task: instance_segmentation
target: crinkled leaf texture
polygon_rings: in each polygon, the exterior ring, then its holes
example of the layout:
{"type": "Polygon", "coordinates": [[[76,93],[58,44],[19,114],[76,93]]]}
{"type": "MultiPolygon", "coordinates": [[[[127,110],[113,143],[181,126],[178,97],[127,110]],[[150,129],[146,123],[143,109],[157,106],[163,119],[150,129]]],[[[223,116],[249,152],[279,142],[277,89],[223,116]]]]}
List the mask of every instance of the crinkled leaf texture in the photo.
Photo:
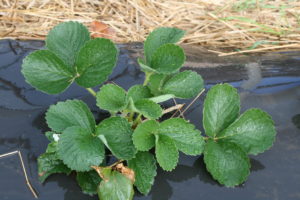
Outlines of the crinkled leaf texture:
{"type": "Polygon", "coordinates": [[[136,85],[132,86],[128,91],[127,96],[128,100],[130,98],[132,98],[133,102],[135,102],[139,100],[147,98],[151,98],[153,95],[151,93],[150,89],[148,87],[141,85],[136,85]]]}
{"type": "Polygon", "coordinates": [[[71,69],[73,69],[71,71],[75,72],[74,64],[78,53],[81,48],[86,42],[90,40],[90,34],[87,28],[83,25],[80,23],[71,21],[69,22],[64,22],[59,24],[52,29],[48,34],[46,40],[46,46],[49,50],[53,52],[71,69]]]}
{"type": "Polygon", "coordinates": [[[220,132],[226,128],[238,117],[240,109],[240,99],[236,89],[228,84],[219,84],[212,87],[207,94],[204,102],[203,113],[203,126],[205,130],[206,135],[213,137],[217,137],[220,132]]]}
{"type": "Polygon", "coordinates": [[[68,175],[71,173],[71,169],[68,168],[59,158],[56,153],[45,153],[41,155],[40,155],[38,159],[38,166],[39,180],[42,182],[44,182],[47,178],[49,176],[52,174],[59,173],[64,173],[68,175]]]}
{"type": "Polygon", "coordinates": [[[235,144],[230,142],[218,141],[209,140],[205,145],[204,156],[204,161],[206,165],[207,170],[210,172],[214,179],[215,179],[222,184],[226,186],[231,187],[238,185],[244,182],[247,178],[250,173],[250,164],[249,159],[247,155],[239,146],[235,144]]]}
{"type": "Polygon", "coordinates": [[[112,117],[102,121],[98,126],[96,130],[97,135],[106,146],[112,153],[115,156],[119,159],[130,159],[134,157],[136,152],[136,150],[133,144],[132,139],[132,131],[131,126],[127,120],[123,118],[119,117],[112,117]]]}
{"type": "Polygon", "coordinates": [[[79,100],[68,100],[64,102],[59,102],[55,105],[50,106],[46,114],[46,120],[49,127],[54,131],[59,133],[63,132],[66,128],[74,126],[79,126],[87,130],[92,133],[94,132],[95,128],[95,121],[93,115],[86,104],[83,101],[79,100]]]}
{"type": "Polygon", "coordinates": [[[239,145],[243,150],[249,154],[255,155],[263,152],[271,147],[275,139],[276,133],[274,126],[274,123],[270,116],[265,112],[259,109],[249,109],[243,113],[240,117],[221,133],[220,137],[227,142],[227,141],[235,143],[239,145]]]}
{"type": "Polygon", "coordinates": [[[110,169],[105,169],[101,171],[103,174],[105,179],[101,181],[101,182],[98,188],[98,193],[99,199],[104,200],[132,200],[134,195],[133,184],[130,179],[125,176],[117,171],[113,171],[110,169]]]}
{"type": "Polygon", "coordinates": [[[197,73],[189,70],[187,70],[176,74],[166,81],[162,88],[162,92],[165,94],[172,94],[176,97],[178,98],[182,98],[186,99],[195,97],[202,90],[204,85],[202,77],[197,73]]]}
{"type": "Polygon", "coordinates": [[[77,57],[76,61],[77,71],[79,75],[76,79],[76,81],[79,85],[87,88],[89,87],[93,87],[102,83],[107,80],[109,75],[111,74],[114,67],[115,67],[118,55],[118,51],[116,47],[112,41],[108,39],[102,38],[98,38],[91,40],[84,45],[80,50],[77,57]]]}
{"type": "Polygon", "coordinates": [[[74,170],[81,172],[87,171],[91,170],[91,166],[97,166],[101,164],[103,160],[105,155],[104,145],[99,138],[93,135],[87,130],[83,128],[74,126],[76,127],[70,127],[64,130],[60,137],[57,150],[59,156],[68,167],[74,170]]]}
{"type": "Polygon", "coordinates": [[[154,179],[157,173],[156,171],[157,169],[155,157],[150,153],[148,152],[138,152],[134,158],[128,161],[128,167],[134,170],[135,174],[135,182],[134,184],[137,188],[142,194],[146,195],[149,193],[154,182],[154,179]]]}
{"type": "Polygon", "coordinates": [[[48,50],[37,50],[26,57],[23,61],[22,68],[22,72],[25,78],[26,82],[34,87],[39,90],[49,94],[55,94],[59,93],[63,91],[71,84],[73,80],[73,76],[72,72],[68,66],[59,58],[55,54],[48,50]]]}
{"type": "Polygon", "coordinates": [[[151,119],[158,119],[162,114],[162,110],[161,106],[153,101],[152,101],[148,99],[141,99],[137,101],[132,105],[134,105],[133,108],[134,111],[139,113],[146,117],[146,118],[151,119]]]}
{"type": "Polygon", "coordinates": [[[182,48],[174,44],[165,44],[157,49],[153,55],[152,58],[150,67],[159,73],[166,74],[170,74],[178,71],[182,66],[185,60],[185,56],[184,52],[182,48]]]}
{"type": "Polygon", "coordinates": [[[107,84],[101,87],[99,92],[97,92],[96,98],[97,102],[97,106],[102,109],[107,110],[112,112],[116,112],[121,111],[126,108],[127,104],[126,91],[122,88],[114,84],[107,84]]]}
{"type": "Polygon", "coordinates": [[[183,36],[185,32],[182,30],[175,28],[164,27],[160,27],[151,32],[147,38],[144,44],[144,48],[146,60],[147,60],[147,64],[150,65],[154,52],[161,46],[165,44],[172,43],[177,43],[183,36]]]}
{"type": "Polygon", "coordinates": [[[179,118],[173,118],[164,121],[160,124],[153,120],[149,120],[137,126],[133,134],[133,142],[136,148],[140,151],[147,151],[155,146],[156,156],[159,164],[164,170],[170,171],[176,167],[178,160],[178,150],[179,150],[188,155],[200,155],[203,151],[204,145],[205,143],[200,131],[196,130],[194,126],[183,119],[179,118]]]}
{"type": "Polygon", "coordinates": [[[83,192],[84,193],[89,195],[93,195],[97,194],[97,189],[102,179],[100,177],[96,171],[92,170],[93,171],[83,172],[78,172],[76,178],[77,182],[81,188],[83,192]]]}

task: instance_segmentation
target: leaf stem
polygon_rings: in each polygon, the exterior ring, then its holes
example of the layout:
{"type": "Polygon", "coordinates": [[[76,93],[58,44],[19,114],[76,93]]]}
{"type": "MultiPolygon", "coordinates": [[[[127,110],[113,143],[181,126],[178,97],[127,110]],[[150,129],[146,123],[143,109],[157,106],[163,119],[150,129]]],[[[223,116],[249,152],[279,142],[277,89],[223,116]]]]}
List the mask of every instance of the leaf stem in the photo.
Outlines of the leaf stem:
{"type": "Polygon", "coordinates": [[[139,114],[136,118],[133,123],[133,127],[134,126],[141,122],[141,120],[142,114],[139,114]]]}
{"type": "Polygon", "coordinates": [[[91,88],[85,88],[87,91],[95,97],[96,97],[96,92],[91,88]]]}
{"type": "Polygon", "coordinates": [[[146,86],[150,80],[150,78],[153,73],[154,72],[145,72],[145,79],[143,85],[144,86],[146,86]]]}

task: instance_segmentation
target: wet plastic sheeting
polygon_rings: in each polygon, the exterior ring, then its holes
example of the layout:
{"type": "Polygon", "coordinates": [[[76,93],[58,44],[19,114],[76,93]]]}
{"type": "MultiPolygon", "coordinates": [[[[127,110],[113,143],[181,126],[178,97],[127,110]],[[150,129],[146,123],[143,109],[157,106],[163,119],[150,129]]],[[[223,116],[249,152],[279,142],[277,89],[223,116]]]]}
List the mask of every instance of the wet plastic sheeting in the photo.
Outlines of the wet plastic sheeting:
{"type": "MultiPolygon", "coordinates": [[[[173,200],[198,199],[212,200],[229,199],[262,199],[285,200],[300,199],[300,77],[300,53],[275,53],[267,56],[255,57],[239,57],[221,58],[203,55],[197,51],[188,50],[188,58],[187,67],[199,72],[205,80],[207,89],[216,83],[229,82],[239,89],[242,103],[242,111],[252,107],[259,107],[270,113],[275,121],[278,134],[273,148],[265,153],[251,158],[251,174],[245,184],[235,188],[225,188],[214,181],[205,168],[202,156],[193,157],[181,155],[179,165],[173,172],[167,173],[159,169],[152,191],[148,196],[136,195],[135,200],[144,200],[148,199],[159,200],[169,199],[173,200]]],[[[35,49],[43,48],[43,42],[22,42],[5,40],[0,42],[0,154],[18,150],[22,152],[29,177],[41,200],[82,200],[97,199],[97,197],[92,197],[82,194],[75,181],[74,176],[56,175],[51,176],[44,184],[39,183],[37,171],[37,157],[44,152],[48,142],[43,133],[48,130],[44,118],[44,114],[50,104],[67,99],[78,98],[89,104],[98,122],[109,115],[98,109],[92,96],[79,86],[73,85],[61,95],[47,95],[35,90],[26,84],[20,70],[23,57],[35,49]]],[[[34,199],[25,183],[18,157],[16,155],[0,159],[0,200],[29,200],[34,199]]],[[[142,83],[143,74],[138,70],[135,60],[141,52],[140,44],[120,45],[120,57],[118,65],[109,79],[127,89],[133,84],[142,83]]],[[[201,130],[203,96],[186,112],[186,117],[201,130]]]]}

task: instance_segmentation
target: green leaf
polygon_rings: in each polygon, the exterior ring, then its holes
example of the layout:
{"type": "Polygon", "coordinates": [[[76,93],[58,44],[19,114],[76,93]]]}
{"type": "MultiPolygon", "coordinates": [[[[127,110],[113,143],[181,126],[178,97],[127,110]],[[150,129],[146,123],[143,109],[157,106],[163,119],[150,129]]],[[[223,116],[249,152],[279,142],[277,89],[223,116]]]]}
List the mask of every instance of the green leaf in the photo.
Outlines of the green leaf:
{"type": "Polygon", "coordinates": [[[162,91],[165,94],[173,94],[178,98],[183,98],[187,99],[188,98],[192,98],[199,94],[200,92],[203,88],[203,80],[201,76],[195,72],[187,70],[186,70],[175,75],[167,81],[165,83],[163,86],[162,91]]]}
{"type": "Polygon", "coordinates": [[[182,48],[176,45],[172,44],[165,44],[157,49],[153,55],[151,62],[151,68],[155,69],[158,73],[167,74],[173,73],[178,71],[182,66],[185,60],[185,56],[184,52],[182,48]]]}
{"type": "Polygon", "coordinates": [[[148,66],[145,62],[145,61],[139,58],[138,57],[137,61],[140,67],[143,72],[152,72],[157,73],[157,71],[148,66]]]}
{"type": "Polygon", "coordinates": [[[56,153],[57,151],[57,144],[59,143],[55,142],[52,142],[48,144],[46,151],[46,153],[56,153]]]}
{"type": "Polygon", "coordinates": [[[232,142],[238,144],[243,150],[249,154],[253,154],[255,155],[263,152],[271,147],[275,139],[276,132],[274,127],[274,123],[270,116],[265,112],[259,109],[250,109],[246,111],[234,122],[220,134],[220,138],[223,138],[224,140],[232,142]]]}
{"type": "Polygon", "coordinates": [[[159,130],[159,134],[161,135],[165,135],[173,139],[173,141],[178,149],[179,150],[188,155],[199,155],[203,152],[204,146],[205,143],[200,131],[196,129],[194,125],[190,123],[181,118],[174,118],[163,121],[160,125],[159,130]]]}
{"type": "Polygon", "coordinates": [[[97,135],[102,141],[110,150],[113,154],[115,156],[119,159],[129,159],[133,158],[136,152],[136,150],[133,144],[132,139],[132,131],[131,126],[127,120],[123,118],[119,117],[112,117],[102,121],[98,126],[96,132],[97,135]]]}
{"type": "Polygon", "coordinates": [[[97,105],[99,108],[113,112],[117,112],[122,110],[127,106],[126,91],[122,88],[114,84],[107,84],[103,86],[102,86],[96,96],[97,105]]]}
{"type": "Polygon", "coordinates": [[[53,53],[48,50],[37,50],[26,57],[23,61],[22,68],[22,72],[25,78],[26,82],[34,87],[39,90],[49,94],[55,94],[59,93],[63,91],[72,83],[73,79],[73,75],[67,65],[53,53]]]}
{"type": "Polygon", "coordinates": [[[134,103],[135,111],[142,114],[145,117],[149,119],[155,119],[159,118],[162,114],[162,109],[159,104],[156,103],[148,99],[143,99],[139,100],[134,103]]]}
{"type": "Polygon", "coordinates": [[[237,145],[233,143],[220,141],[216,142],[209,140],[205,146],[204,155],[204,159],[207,169],[218,182],[226,186],[231,187],[238,185],[244,182],[247,178],[250,172],[249,167],[250,169],[250,164],[249,159],[246,153],[237,145]]]}
{"type": "Polygon", "coordinates": [[[53,135],[57,133],[51,131],[47,131],[46,133],[45,131],[45,135],[50,142],[54,142],[54,140],[53,135]]]}
{"type": "Polygon", "coordinates": [[[64,102],[59,102],[55,105],[50,106],[50,107],[46,113],[46,120],[48,125],[53,131],[61,133],[63,131],[67,128],[70,127],[75,126],[79,126],[86,129],[90,132],[94,132],[95,128],[95,121],[93,115],[86,104],[83,102],[79,100],[68,100],[64,102]]]}
{"type": "Polygon", "coordinates": [[[57,150],[59,156],[67,166],[73,170],[80,171],[87,171],[91,170],[91,166],[97,166],[101,164],[104,158],[104,154],[105,152],[103,144],[99,138],[94,136],[85,129],[78,127],[70,127],[65,129],[58,142],[58,152],[57,150]]]}
{"type": "Polygon", "coordinates": [[[239,96],[236,89],[228,84],[219,84],[212,87],[207,94],[204,102],[203,115],[203,126],[205,130],[206,135],[213,137],[217,137],[220,132],[226,128],[238,117],[240,109],[240,101],[239,96]]]}
{"type": "Polygon", "coordinates": [[[142,194],[147,195],[151,189],[152,186],[154,182],[154,179],[157,173],[156,171],[157,169],[155,157],[152,154],[148,152],[137,152],[136,157],[128,161],[128,167],[132,169],[135,173],[135,182],[134,184],[137,188],[142,194]]]}
{"type": "Polygon", "coordinates": [[[90,40],[90,34],[86,27],[78,22],[74,22],[70,21],[71,22],[67,22],[61,23],[53,28],[48,34],[46,40],[46,47],[53,52],[69,67],[70,71],[75,72],[75,68],[73,67],[77,56],[78,52],[85,43],[90,40]]]}
{"type": "Polygon", "coordinates": [[[176,167],[178,162],[179,154],[178,150],[175,144],[171,138],[165,135],[156,135],[156,146],[155,150],[156,158],[159,164],[164,170],[168,171],[172,171],[176,167]]]}
{"type": "Polygon", "coordinates": [[[132,182],[126,177],[120,173],[116,171],[110,171],[105,174],[105,176],[106,180],[102,180],[98,188],[98,193],[99,199],[104,200],[132,200],[133,198],[134,193],[133,186],[132,182]]]}
{"type": "Polygon", "coordinates": [[[168,75],[162,74],[152,74],[150,77],[148,85],[147,85],[153,95],[158,96],[162,94],[161,90],[164,83],[168,77],[168,75]]]}
{"type": "Polygon", "coordinates": [[[166,95],[162,95],[150,98],[148,99],[154,101],[156,103],[160,103],[166,101],[175,97],[173,94],[164,94],[166,95]]]}
{"type": "Polygon", "coordinates": [[[150,33],[145,42],[144,45],[145,56],[148,64],[150,64],[152,59],[152,57],[155,51],[161,46],[168,43],[177,43],[183,36],[185,32],[182,30],[175,28],[162,27],[156,29],[150,33]]]}
{"type": "Polygon", "coordinates": [[[38,162],[38,166],[39,180],[42,182],[44,182],[47,178],[49,176],[52,174],[57,173],[64,173],[68,175],[71,173],[71,169],[68,168],[58,157],[55,153],[45,153],[41,155],[40,155],[37,160],[38,162]]]}
{"type": "Polygon", "coordinates": [[[77,182],[81,188],[83,192],[84,193],[89,195],[93,195],[97,194],[97,189],[102,179],[100,177],[96,171],[92,170],[93,171],[85,172],[78,172],[76,178],[77,182]]]}
{"type": "Polygon", "coordinates": [[[80,86],[88,88],[93,87],[102,83],[107,80],[109,75],[111,74],[114,67],[115,67],[118,55],[118,51],[116,47],[112,41],[108,39],[102,38],[98,38],[89,41],[82,47],[79,53],[76,62],[77,70],[79,77],[75,80],[80,86]]]}
{"type": "Polygon", "coordinates": [[[141,99],[149,98],[153,96],[152,95],[149,88],[145,86],[141,85],[135,85],[131,87],[128,91],[127,98],[132,98],[133,102],[135,102],[141,99]]]}
{"type": "Polygon", "coordinates": [[[154,134],[156,134],[158,130],[159,126],[159,123],[154,120],[148,120],[143,123],[139,124],[135,130],[134,129],[133,138],[133,142],[136,148],[140,151],[147,151],[154,147],[155,145],[155,138],[154,134]]]}

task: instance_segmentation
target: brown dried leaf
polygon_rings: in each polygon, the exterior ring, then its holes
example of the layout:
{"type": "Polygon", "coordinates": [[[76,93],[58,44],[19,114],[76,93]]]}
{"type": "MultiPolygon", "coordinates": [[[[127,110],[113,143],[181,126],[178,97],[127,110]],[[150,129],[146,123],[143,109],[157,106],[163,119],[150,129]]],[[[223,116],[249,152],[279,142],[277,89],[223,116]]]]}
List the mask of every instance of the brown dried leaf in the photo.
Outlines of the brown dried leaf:
{"type": "Polygon", "coordinates": [[[98,37],[110,39],[113,39],[115,35],[115,31],[108,25],[102,22],[98,21],[92,21],[90,25],[90,30],[92,34],[90,35],[94,38],[98,38],[98,37]]]}

